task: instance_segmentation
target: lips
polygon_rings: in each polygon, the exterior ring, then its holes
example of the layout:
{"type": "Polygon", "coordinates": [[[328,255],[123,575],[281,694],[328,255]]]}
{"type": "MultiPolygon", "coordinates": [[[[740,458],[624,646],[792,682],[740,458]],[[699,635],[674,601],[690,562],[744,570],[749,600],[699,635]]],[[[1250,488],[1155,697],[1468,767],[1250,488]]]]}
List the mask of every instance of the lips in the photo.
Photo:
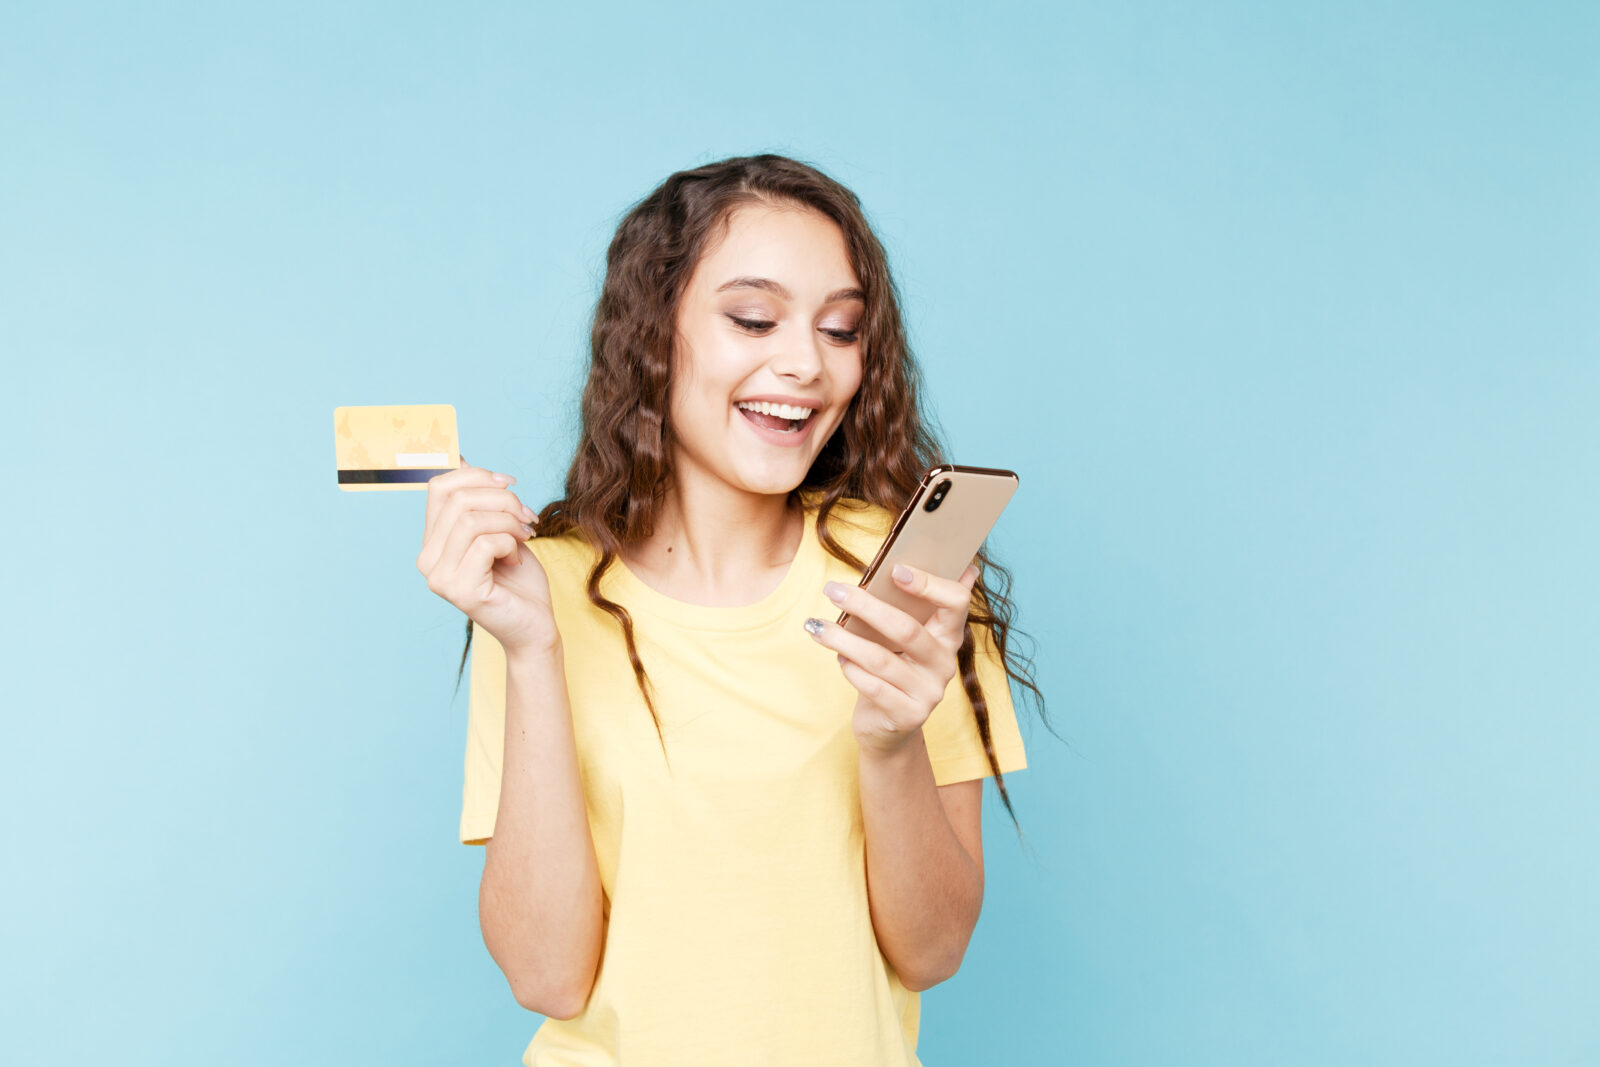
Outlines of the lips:
{"type": "Polygon", "coordinates": [[[767,443],[783,447],[796,447],[808,439],[813,425],[818,420],[815,413],[800,423],[798,429],[788,429],[796,420],[785,420],[763,415],[741,408],[734,408],[742,417],[742,421],[760,438],[767,443]],[[776,423],[782,423],[784,428],[773,428],[776,423]]]}
{"type": "Polygon", "coordinates": [[[809,416],[805,419],[792,419],[760,412],[745,408],[739,408],[740,413],[755,424],[780,432],[794,432],[808,420],[809,416]]]}

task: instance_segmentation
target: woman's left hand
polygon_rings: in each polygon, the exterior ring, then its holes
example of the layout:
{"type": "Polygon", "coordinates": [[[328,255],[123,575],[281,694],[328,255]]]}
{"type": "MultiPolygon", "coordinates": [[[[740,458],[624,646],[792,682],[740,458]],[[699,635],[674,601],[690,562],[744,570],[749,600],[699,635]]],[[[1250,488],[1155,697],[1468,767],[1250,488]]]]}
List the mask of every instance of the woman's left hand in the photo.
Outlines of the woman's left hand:
{"type": "Polygon", "coordinates": [[[957,582],[903,564],[895,566],[894,579],[898,588],[935,604],[935,610],[924,625],[860,587],[830,582],[825,590],[831,601],[905,649],[897,654],[870,640],[845,631],[834,622],[807,620],[814,640],[838,653],[843,675],[859,693],[851,724],[860,747],[882,754],[892,754],[912,740],[944,695],[957,670],[957,655],[963,639],[978,567],[970,564],[957,582]]]}

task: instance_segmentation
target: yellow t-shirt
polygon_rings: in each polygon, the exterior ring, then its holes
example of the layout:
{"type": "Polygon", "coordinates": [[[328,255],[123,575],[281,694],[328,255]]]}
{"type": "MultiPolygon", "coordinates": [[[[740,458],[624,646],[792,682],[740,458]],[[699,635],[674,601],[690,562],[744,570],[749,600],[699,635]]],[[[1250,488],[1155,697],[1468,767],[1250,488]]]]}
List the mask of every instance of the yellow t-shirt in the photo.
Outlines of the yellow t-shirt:
{"type": "MultiPolygon", "coordinates": [[[[526,541],[548,574],[564,658],[579,766],[603,890],[607,931],[595,982],[584,1010],[572,1020],[544,1019],[522,1057],[528,1067],[595,1067],[620,1063],[653,1067],[785,1067],[916,1067],[921,995],[907,990],[877,946],[868,906],[857,747],[850,724],[857,692],[842,675],[832,651],[814,642],[801,626],[808,615],[831,620],[839,611],[822,593],[826,580],[857,584],[862,574],[826,552],[815,534],[815,509],[808,508],[799,552],[778,588],[756,603],[734,607],[699,606],[654,591],[617,560],[601,581],[601,593],[630,609],[641,659],[651,682],[671,767],[634,678],[618,622],[588,602],[584,584],[597,553],[575,533],[526,541]]],[[[501,779],[506,671],[504,651],[490,634],[474,627],[460,840],[479,845],[493,834],[501,779]]],[[[957,676],[922,729],[934,776],[939,785],[991,776],[970,703],[957,676]]],[[[1027,767],[1005,673],[984,629],[977,659],[998,763],[1005,774],[1027,767]]],[[[875,556],[895,517],[880,507],[835,507],[829,529],[865,562],[875,556]]]]}

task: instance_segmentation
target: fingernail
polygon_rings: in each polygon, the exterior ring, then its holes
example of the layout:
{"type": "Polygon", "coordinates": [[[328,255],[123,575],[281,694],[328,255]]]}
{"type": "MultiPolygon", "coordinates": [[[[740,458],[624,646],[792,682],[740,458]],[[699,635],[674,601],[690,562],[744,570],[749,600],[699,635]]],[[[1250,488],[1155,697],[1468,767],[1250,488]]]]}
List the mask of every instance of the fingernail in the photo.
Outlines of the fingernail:
{"type": "Polygon", "coordinates": [[[505,484],[514,484],[516,480],[512,475],[497,472],[492,475],[493,479],[501,481],[505,484]]]}
{"type": "Polygon", "coordinates": [[[814,618],[807,618],[803,624],[804,628],[813,636],[817,636],[821,634],[824,628],[824,624],[821,620],[814,618]]]}
{"type": "Polygon", "coordinates": [[[537,515],[530,507],[524,505],[522,508],[522,513],[526,521],[530,523],[536,521],[537,515]]]}
{"type": "Polygon", "coordinates": [[[913,576],[912,571],[906,565],[897,564],[893,569],[893,576],[895,580],[903,583],[907,583],[911,581],[913,576]]]}
{"type": "Polygon", "coordinates": [[[830,600],[836,604],[841,604],[847,593],[846,587],[836,582],[830,581],[824,585],[824,593],[830,600]]]}
{"type": "Polygon", "coordinates": [[[529,536],[533,535],[533,527],[526,523],[522,523],[521,527],[525,534],[529,536]]]}

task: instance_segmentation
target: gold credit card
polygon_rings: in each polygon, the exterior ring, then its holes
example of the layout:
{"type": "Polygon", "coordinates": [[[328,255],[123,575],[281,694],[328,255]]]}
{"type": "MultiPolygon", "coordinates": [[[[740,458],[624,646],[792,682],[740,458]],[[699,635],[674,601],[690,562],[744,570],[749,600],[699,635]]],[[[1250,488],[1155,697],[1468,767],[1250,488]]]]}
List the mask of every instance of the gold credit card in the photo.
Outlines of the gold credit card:
{"type": "Polygon", "coordinates": [[[426,489],[429,478],[461,466],[455,410],[451,404],[338,406],[334,413],[338,489],[348,491],[426,489]]]}

